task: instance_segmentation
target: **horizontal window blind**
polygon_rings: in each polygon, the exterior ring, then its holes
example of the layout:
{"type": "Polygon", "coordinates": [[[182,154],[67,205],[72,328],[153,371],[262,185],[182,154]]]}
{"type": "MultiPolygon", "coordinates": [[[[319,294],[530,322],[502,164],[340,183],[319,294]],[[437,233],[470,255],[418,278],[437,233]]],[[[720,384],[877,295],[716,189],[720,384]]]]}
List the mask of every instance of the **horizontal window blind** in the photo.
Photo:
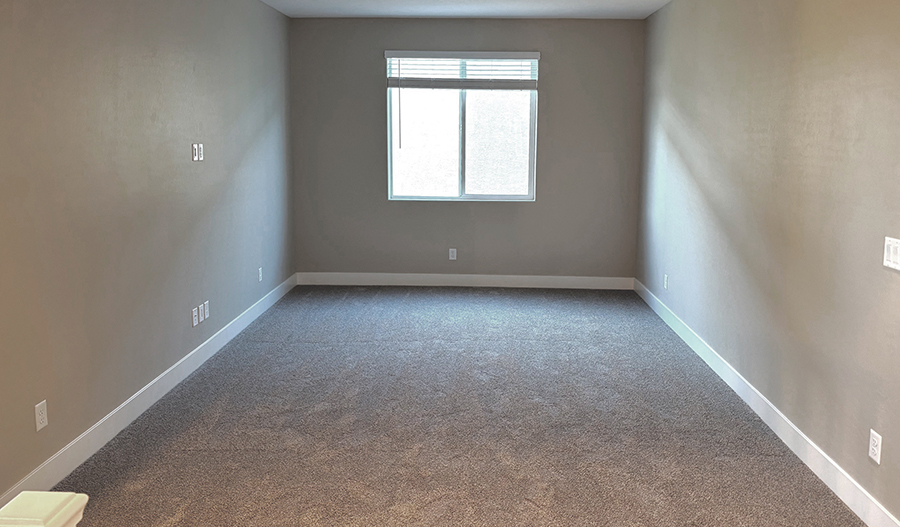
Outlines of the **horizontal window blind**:
{"type": "Polygon", "coordinates": [[[385,55],[387,63],[387,73],[388,87],[463,89],[495,89],[536,90],[538,79],[538,64],[540,55],[536,53],[499,52],[495,53],[485,52],[433,53],[431,57],[425,52],[396,52],[386,51],[385,55]]]}

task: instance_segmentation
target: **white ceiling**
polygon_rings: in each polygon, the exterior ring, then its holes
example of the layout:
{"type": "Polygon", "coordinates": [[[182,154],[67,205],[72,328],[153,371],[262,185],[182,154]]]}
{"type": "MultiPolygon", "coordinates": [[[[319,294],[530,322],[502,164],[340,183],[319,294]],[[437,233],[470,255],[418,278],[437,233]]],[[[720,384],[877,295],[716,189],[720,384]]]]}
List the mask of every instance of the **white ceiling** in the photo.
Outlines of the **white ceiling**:
{"type": "Polygon", "coordinates": [[[585,18],[589,19],[610,18],[644,19],[671,0],[261,0],[289,17],[311,18],[370,17],[419,17],[508,18],[585,18]]]}

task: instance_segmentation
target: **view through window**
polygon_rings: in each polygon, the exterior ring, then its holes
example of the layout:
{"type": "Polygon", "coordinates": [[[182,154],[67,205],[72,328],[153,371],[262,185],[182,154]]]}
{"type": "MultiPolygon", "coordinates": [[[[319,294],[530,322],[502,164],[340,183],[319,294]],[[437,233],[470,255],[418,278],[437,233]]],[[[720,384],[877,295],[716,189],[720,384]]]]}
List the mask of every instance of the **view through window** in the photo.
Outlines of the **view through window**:
{"type": "Polygon", "coordinates": [[[387,61],[388,109],[389,198],[401,200],[467,200],[534,201],[537,107],[538,53],[470,52],[448,53],[387,51],[385,55],[387,61]]]}

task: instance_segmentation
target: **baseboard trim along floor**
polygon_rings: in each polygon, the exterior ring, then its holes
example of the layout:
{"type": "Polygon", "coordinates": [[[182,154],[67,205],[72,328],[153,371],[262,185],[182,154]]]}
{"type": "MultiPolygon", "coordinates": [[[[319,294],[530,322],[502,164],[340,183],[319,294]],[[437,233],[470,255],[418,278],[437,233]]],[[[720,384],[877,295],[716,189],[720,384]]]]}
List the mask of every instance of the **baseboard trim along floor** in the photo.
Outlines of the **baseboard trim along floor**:
{"type": "Polygon", "coordinates": [[[420,286],[443,287],[487,287],[510,288],[575,289],[612,290],[634,290],[634,279],[625,277],[538,276],[510,275],[435,274],[371,273],[297,273],[297,285],[369,286],[420,286]]]}
{"type": "Polygon", "coordinates": [[[729,385],[780,438],[834,493],[870,527],[900,527],[900,522],[844,470],[797,427],[777,408],[672,311],[639,281],[635,279],[635,290],[669,327],[673,329],[714,372],[729,385]]]}
{"type": "Polygon", "coordinates": [[[186,378],[292,289],[296,284],[296,275],[293,275],[184,357],[43,463],[0,497],[0,508],[23,491],[47,491],[89,458],[179,383],[186,378]]]}

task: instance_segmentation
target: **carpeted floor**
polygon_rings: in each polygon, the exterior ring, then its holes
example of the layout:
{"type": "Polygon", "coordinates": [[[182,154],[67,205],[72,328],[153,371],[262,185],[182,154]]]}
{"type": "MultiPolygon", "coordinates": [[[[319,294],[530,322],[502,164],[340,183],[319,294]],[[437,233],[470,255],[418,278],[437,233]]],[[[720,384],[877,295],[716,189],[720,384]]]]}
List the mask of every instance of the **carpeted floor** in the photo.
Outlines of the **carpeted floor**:
{"type": "Polygon", "coordinates": [[[464,526],[859,526],[863,525],[633,292],[606,292],[484,289],[298,287],[54,489],[85,492],[91,497],[82,526],[382,526],[405,525],[464,526]]]}

